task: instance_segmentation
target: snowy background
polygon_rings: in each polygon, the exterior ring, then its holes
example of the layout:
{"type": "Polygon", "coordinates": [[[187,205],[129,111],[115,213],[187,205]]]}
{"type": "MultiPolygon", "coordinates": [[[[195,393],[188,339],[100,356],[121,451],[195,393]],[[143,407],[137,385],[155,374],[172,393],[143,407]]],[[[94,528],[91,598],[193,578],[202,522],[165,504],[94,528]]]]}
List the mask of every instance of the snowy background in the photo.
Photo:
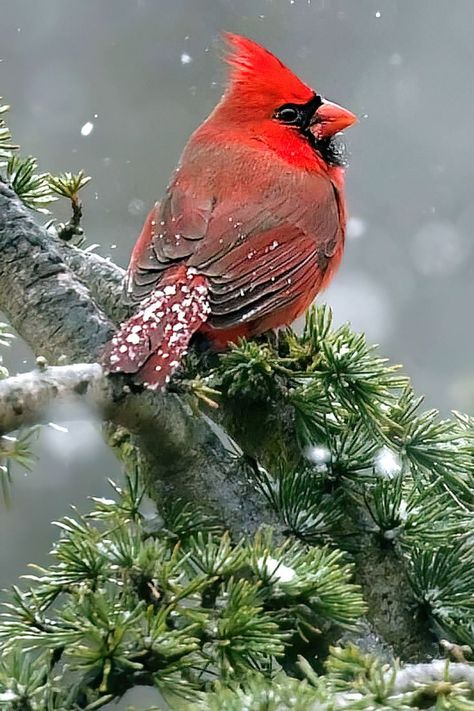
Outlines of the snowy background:
{"type": "MultiPolygon", "coordinates": [[[[393,362],[402,362],[429,406],[439,407],[446,414],[453,408],[471,411],[474,397],[472,306],[474,299],[472,228],[474,220],[472,119],[473,115],[474,7],[472,0],[436,4],[429,0],[108,0],[95,2],[18,0],[2,4],[0,30],[0,93],[12,107],[9,123],[24,152],[38,156],[42,169],[54,172],[83,169],[94,178],[84,193],[86,231],[90,242],[100,242],[100,252],[125,265],[148,208],[160,195],[187,138],[220,98],[225,74],[219,59],[219,32],[224,29],[246,34],[267,46],[324,96],[342,103],[363,118],[346,136],[352,157],[346,180],[350,216],[346,255],[337,278],[323,298],[332,305],[338,323],[349,319],[355,329],[363,330],[393,362]]],[[[48,522],[66,513],[69,502],[86,508],[85,496],[107,493],[106,475],[118,475],[115,460],[103,445],[97,427],[86,420],[69,425],[69,432],[47,429],[38,445],[42,463],[26,477],[18,473],[11,510],[0,512],[1,557],[0,584],[11,584],[29,560],[42,561],[55,532],[48,522]]],[[[20,343],[7,361],[13,371],[30,367],[29,353],[20,343]]],[[[53,421],[65,424],[57,412],[53,421]]]]}

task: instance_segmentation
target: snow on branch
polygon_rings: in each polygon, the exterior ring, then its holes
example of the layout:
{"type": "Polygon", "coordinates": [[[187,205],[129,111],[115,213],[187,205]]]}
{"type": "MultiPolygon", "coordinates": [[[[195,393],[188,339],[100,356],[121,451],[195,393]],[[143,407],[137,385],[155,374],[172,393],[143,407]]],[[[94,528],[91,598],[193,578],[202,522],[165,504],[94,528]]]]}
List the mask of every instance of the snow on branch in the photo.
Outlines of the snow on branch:
{"type": "Polygon", "coordinates": [[[102,367],[97,364],[75,364],[71,365],[48,367],[10,377],[0,381],[0,433],[3,435],[25,426],[40,423],[50,408],[60,401],[70,401],[78,398],[86,401],[86,403],[102,413],[106,412],[112,399],[111,387],[103,374],[102,367]]]}

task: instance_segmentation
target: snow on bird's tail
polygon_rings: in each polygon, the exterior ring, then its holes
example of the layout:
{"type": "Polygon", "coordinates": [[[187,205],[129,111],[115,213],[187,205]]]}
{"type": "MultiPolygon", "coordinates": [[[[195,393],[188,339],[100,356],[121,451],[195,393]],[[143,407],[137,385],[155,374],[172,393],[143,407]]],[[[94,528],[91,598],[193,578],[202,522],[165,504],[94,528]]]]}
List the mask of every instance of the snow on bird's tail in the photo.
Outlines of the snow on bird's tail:
{"type": "Polygon", "coordinates": [[[194,270],[183,265],[168,271],[152,294],[141,303],[138,310],[133,316],[123,323],[106,347],[101,360],[105,370],[110,373],[127,373],[136,374],[136,380],[151,389],[163,388],[179,365],[188,348],[192,336],[207,319],[209,312],[208,290],[207,279],[194,270]]]}

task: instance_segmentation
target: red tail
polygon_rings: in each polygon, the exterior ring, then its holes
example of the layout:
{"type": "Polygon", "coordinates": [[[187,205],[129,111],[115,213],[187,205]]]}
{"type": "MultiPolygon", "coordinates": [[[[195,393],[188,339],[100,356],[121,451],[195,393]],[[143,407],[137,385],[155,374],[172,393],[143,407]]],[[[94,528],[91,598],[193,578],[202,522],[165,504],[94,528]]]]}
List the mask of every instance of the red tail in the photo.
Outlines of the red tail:
{"type": "Polygon", "coordinates": [[[182,265],[173,269],[168,269],[154,292],[140,304],[140,310],[124,323],[108,344],[102,358],[102,363],[107,372],[117,372],[136,373],[138,381],[151,389],[163,388],[179,365],[182,358],[186,352],[191,338],[207,319],[209,310],[207,278],[196,273],[194,269],[182,265]]]}

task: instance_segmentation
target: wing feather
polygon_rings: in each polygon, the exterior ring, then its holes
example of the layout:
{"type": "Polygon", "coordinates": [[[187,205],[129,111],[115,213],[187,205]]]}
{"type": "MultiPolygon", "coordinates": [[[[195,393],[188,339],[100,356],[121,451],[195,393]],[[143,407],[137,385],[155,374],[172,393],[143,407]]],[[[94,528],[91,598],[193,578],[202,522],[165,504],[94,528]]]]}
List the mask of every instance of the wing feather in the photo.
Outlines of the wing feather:
{"type": "Polygon", "coordinates": [[[265,317],[274,310],[291,304],[307,292],[312,299],[321,286],[330,259],[344,240],[336,189],[326,175],[301,171],[294,173],[286,169],[272,174],[257,192],[254,186],[236,181],[233,191],[218,182],[218,169],[212,180],[204,181],[196,158],[194,170],[186,180],[181,173],[173,181],[161,206],[154,209],[149,217],[139,240],[142,248],[132,255],[128,280],[132,299],[138,302],[146,298],[157,285],[168,268],[183,262],[208,278],[211,309],[208,322],[214,328],[230,328],[243,322],[265,317]]]}

